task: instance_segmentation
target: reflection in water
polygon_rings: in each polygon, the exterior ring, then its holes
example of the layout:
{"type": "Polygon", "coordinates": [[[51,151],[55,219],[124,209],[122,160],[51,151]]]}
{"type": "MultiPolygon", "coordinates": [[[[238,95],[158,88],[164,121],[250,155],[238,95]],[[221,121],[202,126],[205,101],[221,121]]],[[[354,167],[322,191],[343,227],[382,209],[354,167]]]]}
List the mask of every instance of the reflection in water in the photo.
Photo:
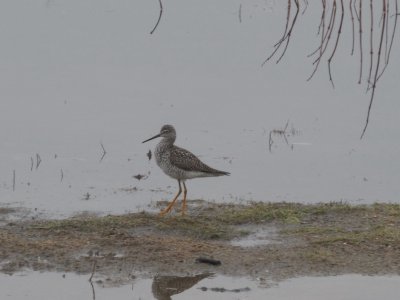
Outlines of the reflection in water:
{"type": "Polygon", "coordinates": [[[288,128],[289,124],[289,119],[286,123],[285,127],[282,129],[276,129],[278,128],[272,129],[269,133],[269,152],[272,153],[272,146],[274,143],[274,136],[283,138],[287,146],[289,146],[293,151],[294,144],[292,143],[289,144],[288,137],[298,135],[302,132],[294,128],[293,124],[292,124],[290,129],[288,128]]]}
{"type": "Polygon", "coordinates": [[[95,289],[92,281],[90,279],[89,282],[91,287],[92,295],[92,300],[95,300],[96,298],[95,289]]]}
{"type": "Polygon", "coordinates": [[[203,279],[214,275],[211,273],[198,274],[200,275],[182,277],[174,276],[155,276],[153,280],[152,287],[152,292],[154,297],[159,300],[167,300],[171,299],[171,296],[181,293],[186,290],[189,289],[203,279]]]}
{"type": "MultiPolygon", "coordinates": [[[[331,68],[331,63],[337,51],[343,28],[345,13],[347,13],[350,19],[350,28],[352,35],[352,42],[351,55],[358,51],[359,63],[358,85],[362,83],[363,75],[366,83],[366,90],[370,92],[370,100],[365,123],[361,136],[362,139],[368,125],[370,113],[377,83],[380,78],[388,66],[395,35],[399,13],[398,6],[398,0],[381,0],[381,5],[377,6],[374,1],[370,0],[369,5],[363,6],[363,1],[352,0],[348,1],[338,0],[329,1],[321,0],[322,7],[320,21],[317,31],[320,41],[318,47],[307,56],[313,59],[313,63],[314,68],[311,74],[307,80],[311,80],[318,69],[322,60],[326,58],[328,69],[329,80],[334,88],[334,83],[331,68]],[[369,56],[364,55],[367,49],[369,56]]],[[[278,50],[282,50],[276,62],[279,63],[285,54],[290,42],[302,4],[304,6],[303,13],[307,10],[308,0],[301,4],[299,0],[288,0],[286,23],[282,36],[274,46],[274,50],[265,60],[262,64],[263,65],[278,54],[278,50]]]]}

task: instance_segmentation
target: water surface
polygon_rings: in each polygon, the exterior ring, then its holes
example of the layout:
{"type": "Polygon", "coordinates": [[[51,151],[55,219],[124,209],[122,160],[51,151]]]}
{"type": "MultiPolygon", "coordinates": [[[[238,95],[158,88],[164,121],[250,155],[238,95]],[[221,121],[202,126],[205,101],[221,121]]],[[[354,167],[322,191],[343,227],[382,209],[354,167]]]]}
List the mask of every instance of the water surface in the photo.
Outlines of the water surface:
{"type": "MultiPolygon", "coordinates": [[[[277,201],[310,202],[347,201],[353,203],[398,202],[400,197],[398,155],[400,148],[398,87],[400,58],[393,54],[389,67],[379,83],[369,128],[364,139],[359,139],[369,99],[362,86],[357,85],[358,59],[349,55],[351,48],[351,32],[345,29],[333,66],[336,88],[332,90],[324,64],[311,82],[305,81],[312,70],[311,62],[305,57],[319,45],[316,36],[320,14],[320,5],[310,4],[305,15],[300,18],[285,57],[279,65],[273,63],[260,66],[282,33],[286,16],[286,2],[253,0],[243,3],[239,1],[168,1],[160,24],[153,36],[149,34],[158,16],[158,1],[80,1],[76,0],[28,1],[7,1],[0,3],[0,35],[5,41],[0,58],[0,126],[2,130],[0,161],[0,188],[1,206],[26,207],[33,216],[65,217],[81,211],[97,212],[103,214],[152,209],[152,205],[159,200],[170,200],[177,189],[176,182],[164,175],[146,154],[157,143],[140,144],[143,140],[157,133],[162,125],[168,123],[175,125],[178,135],[177,144],[190,150],[213,167],[231,172],[231,177],[200,179],[188,182],[189,198],[216,201],[277,201]],[[272,153],[268,148],[270,131],[283,128],[289,119],[288,144],[281,136],[273,136],[272,153]],[[138,174],[148,176],[140,181],[132,177],[138,174]],[[101,163],[102,144],[107,152],[101,163]],[[241,7],[241,23],[237,15],[240,3],[241,7]]],[[[393,53],[399,50],[397,32],[393,53]]],[[[346,17],[344,27],[350,26],[346,17]]]]}
{"type": "Polygon", "coordinates": [[[0,281],[2,288],[0,292],[1,299],[12,299],[16,300],[23,299],[74,299],[81,300],[94,299],[98,300],[105,299],[156,299],[160,300],[173,299],[245,299],[249,300],[264,299],[325,299],[330,300],[343,299],[385,299],[390,300],[398,299],[400,277],[348,275],[324,277],[305,277],[286,280],[279,283],[265,279],[259,280],[221,276],[214,276],[203,278],[188,277],[162,278],[165,283],[159,284],[153,279],[131,279],[121,285],[113,285],[111,278],[94,279],[93,288],[88,279],[88,275],[82,275],[55,273],[24,272],[12,275],[0,274],[0,281]],[[188,280],[194,281],[187,285],[188,280]]]}

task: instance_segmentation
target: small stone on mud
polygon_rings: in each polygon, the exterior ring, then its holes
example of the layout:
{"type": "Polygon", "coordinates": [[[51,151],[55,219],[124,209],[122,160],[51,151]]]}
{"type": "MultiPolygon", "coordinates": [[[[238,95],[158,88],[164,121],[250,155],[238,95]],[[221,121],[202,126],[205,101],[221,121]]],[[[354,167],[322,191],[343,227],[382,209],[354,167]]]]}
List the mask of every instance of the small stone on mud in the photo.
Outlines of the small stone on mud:
{"type": "Polygon", "coordinates": [[[199,263],[204,263],[217,266],[221,265],[221,261],[209,258],[201,257],[200,257],[196,259],[196,262],[199,263]]]}
{"type": "Polygon", "coordinates": [[[142,179],[147,179],[147,176],[146,175],[138,174],[132,177],[140,181],[142,179]]]}

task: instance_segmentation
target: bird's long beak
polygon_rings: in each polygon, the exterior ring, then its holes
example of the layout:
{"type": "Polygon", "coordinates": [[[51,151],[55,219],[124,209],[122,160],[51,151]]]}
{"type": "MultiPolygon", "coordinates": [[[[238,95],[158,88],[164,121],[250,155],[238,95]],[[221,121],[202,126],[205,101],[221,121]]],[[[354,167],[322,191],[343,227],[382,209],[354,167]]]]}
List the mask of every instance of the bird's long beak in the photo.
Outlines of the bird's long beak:
{"type": "Polygon", "coordinates": [[[147,142],[156,138],[160,137],[161,135],[161,133],[158,134],[142,142],[143,143],[147,142]]]}

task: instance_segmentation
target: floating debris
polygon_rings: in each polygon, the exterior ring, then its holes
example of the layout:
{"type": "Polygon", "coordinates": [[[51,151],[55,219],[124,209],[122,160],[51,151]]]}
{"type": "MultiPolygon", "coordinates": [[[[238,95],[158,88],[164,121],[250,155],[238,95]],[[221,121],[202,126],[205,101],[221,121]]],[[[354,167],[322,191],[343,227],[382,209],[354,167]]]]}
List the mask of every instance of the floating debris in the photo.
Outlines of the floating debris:
{"type": "Polygon", "coordinates": [[[152,157],[152,153],[150,149],[149,152],[148,151],[147,156],[149,160],[150,161],[152,157]]]}
{"type": "Polygon", "coordinates": [[[140,181],[141,180],[143,179],[144,180],[148,178],[148,176],[146,175],[138,174],[132,177],[140,181]]]}
{"type": "Polygon", "coordinates": [[[203,263],[212,265],[217,266],[221,265],[221,261],[210,258],[200,257],[195,260],[198,263],[203,263]]]}
{"type": "Polygon", "coordinates": [[[103,162],[102,161],[107,153],[101,141],[100,144],[103,152],[99,162],[103,162]]]}
{"type": "Polygon", "coordinates": [[[228,289],[221,287],[222,288],[217,287],[211,288],[203,287],[198,288],[203,291],[205,291],[209,290],[215,292],[231,292],[236,293],[243,292],[247,292],[251,290],[249,287],[233,289],[228,289]]]}
{"type": "Polygon", "coordinates": [[[272,146],[274,143],[273,136],[277,136],[283,138],[287,146],[289,146],[293,151],[293,143],[289,144],[288,137],[289,137],[302,134],[301,133],[301,131],[294,128],[292,124],[290,129],[288,128],[289,124],[289,120],[288,120],[285,125],[286,126],[282,129],[274,129],[269,132],[269,152],[272,153],[272,146]]]}
{"type": "Polygon", "coordinates": [[[138,191],[138,189],[135,185],[135,187],[127,187],[121,188],[118,190],[125,192],[134,192],[138,191]]]}
{"type": "Polygon", "coordinates": [[[37,152],[36,154],[36,170],[37,170],[42,160],[39,154],[37,152]]]}

